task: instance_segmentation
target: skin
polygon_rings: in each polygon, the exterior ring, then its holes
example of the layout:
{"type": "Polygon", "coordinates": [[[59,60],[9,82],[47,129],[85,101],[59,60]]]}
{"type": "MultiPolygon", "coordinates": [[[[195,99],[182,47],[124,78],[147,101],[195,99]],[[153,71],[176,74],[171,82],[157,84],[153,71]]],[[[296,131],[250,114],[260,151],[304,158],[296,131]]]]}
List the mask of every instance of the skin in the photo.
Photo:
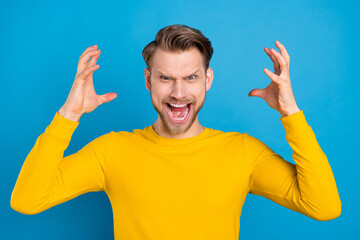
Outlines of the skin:
{"type": "Polygon", "coordinates": [[[93,72],[98,69],[99,69],[99,65],[96,64],[101,52],[97,45],[93,45],[85,50],[79,58],[76,76],[71,89],[65,103],[58,112],[60,115],[66,118],[75,122],[78,122],[81,117],[84,113],[89,113],[96,109],[100,105],[107,102],[111,101],[117,97],[116,93],[112,92],[100,95],[95,92],[93,81],[93,72]]]}
{"type": "Polygon", "coordinates": [[[198,114],[204,103],[206,96],[206,92],[210,89],[213,79],[213,70],[209,68],[205,70],[204,62],[200,52],[196,47],[180,52],[172,52],[166,51],[158,47],[151,59],[151,70],[144,68],[144,74],[146,87],[150,92],[152,103],[155,109],[158,113],[158,118],[152,126],[158,135],[169,138],[186,138],[193,137],[201,133],[204,129],[198,119],[198,114]],[[168,102],[184,104],[191,103],[192,107],[189,113],[190,115],[186,122],[181,124],[172,122],[167,112],[166,108],[168,102]]]}
{"type": "Polygon", "coordinates": [[[269,49],[265,47],[264,50],[271,59],[274,65],[274,73],[264,67],[265,74],[273,81],[264,89],[254,89],[250,91],[248,95],[249,97],[256,96],[261,98],[265,100],[268,105],[272,108],[276,110],[280,113],[281,117],[285,117],[295,113],[300,112],[300,110],[298,107],[292,90],[289,71],[290,57],[284,45],[279,42],[280,41],[275,41],[275,45],[280,49],[280,53],[274,49],[269,49]]]}
{"type": "MultiPolygon", "coordinates": [[[[158,118],[153,125],[154,130],[161,136],[169,138],[187,138],[196,136],[202,132],[205,128],[199,123],[198,114],[204,103],[206,96],[206,92],[210,89],[213,79],[213,72],[211,68],[205,69],[204,63],[201,54],[197,48],[192,48],[188,50],[179,52],[169,52],[159,48],[155,52],[151,60],[151,71],[146,68],[144,72],[146,87],[150,92],[152,102],[155,109],[158,113],[158,118]],[[190,111],[190,116],[186,122],[182,124],[171,122],[166,111],[166,102],[177,103],[191,103],[192,107],[190,111]]],[[[95,92],[93,81],[93,72],[100,67],[96,64],[101,52],[95,45],[86,49],[80,57],[74,82],[67,99],[65,103],[58,112],[62,116],[71,120],[77,122],[84,113],[90,113],[100,105],[107,102],[111,101],[117,97],[116,93],[112,92],[100,95],[95,92]]],[[[269,56],[274,65],[274,73],[264,67],[265,74],[271,79],[271,83],[264,89],[254,89],[249,92],[248,97],[256,96],[264,99],[269,106],[280,113],[282,118],[300,111],[296,103],[294,95],[291,86],[289,70],[290,57],[285,47],[279,41],[275,41],[275,45],[280,49],[280,53],[274,49],[264,48],[265,53],[269,56]]]]}

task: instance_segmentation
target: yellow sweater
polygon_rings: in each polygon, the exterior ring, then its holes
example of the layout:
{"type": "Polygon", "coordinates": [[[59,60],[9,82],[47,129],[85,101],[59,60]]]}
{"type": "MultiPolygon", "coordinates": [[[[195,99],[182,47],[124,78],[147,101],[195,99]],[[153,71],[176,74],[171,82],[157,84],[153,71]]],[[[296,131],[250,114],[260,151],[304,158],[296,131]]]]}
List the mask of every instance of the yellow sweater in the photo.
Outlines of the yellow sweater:
{"type": "Polygon", "coordinates": [[[67,119],[56,113],[51,123],[39,137],[23,164],[11,197],[11,207],[22,214],[36,214],[87,192],[106,191],[113,209],[115,238],[119,240],[175,240],[179,239],[233,240],[238,239],[242,206],[248,193],[263,196],[283,206],[321,221],[330,220],[339,216],[341,212],[341,203],[334,177],[326,156],[321,149],[311,128],[307,123],[302,110],[294,114],[280,118],[286,132],[286,139],[293,150],[293,158],[296,165],[286,161],[258,139],[246,133],[228,132],[207,128],[200,134],[194,137],[183,139],[172,139],[160,136],[155,132],[151,126],[129,132],[124,131],[116,132],[112,131],[93,140],[76,153],[63,157],[64,152],[69,145],[72,135],[79,123],[67,119]]]}

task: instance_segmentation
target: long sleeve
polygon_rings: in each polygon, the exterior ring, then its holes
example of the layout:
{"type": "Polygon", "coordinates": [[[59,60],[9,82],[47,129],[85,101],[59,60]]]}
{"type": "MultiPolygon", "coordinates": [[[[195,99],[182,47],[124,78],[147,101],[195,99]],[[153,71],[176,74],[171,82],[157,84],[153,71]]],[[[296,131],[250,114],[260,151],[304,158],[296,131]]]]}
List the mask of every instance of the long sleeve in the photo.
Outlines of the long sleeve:
{"type": "Polygon", "coordinates": [[[35,144],[26,158],[21,169],[16,183],[11,196],[10,204],[13,209],[21,213],[30,215],[38,213],[88,192],[105,190],[105,178],[103,165],[110,136],[110,133],[106,134],[95,139],[89,143],[77,152],[66,157],[62,157],[70,142],[72,135],[79,123],[70,120],[63,117],[56,112],[55,116],[50,124],[42,134],[37,139],[35,144]]]}
{"type": "Polygon", "coordinates": [[[312,128],[308,125],[302,110],[302,111],[280,118],[286,133],[286,138],[293,151],[293,159],[296,165],[286,161],[279,155],[275,153],[264,143],[248,134],[244,133],[244,145],[247,158],[254,163],[254,168],[250,178],[249,187],[249,192],[256,195],[260,195],[269,199],[285,207],[308,216],[314,219],[321,221],[331,220],[338,217],[341,213],[341,202],[334,177],[329,163],[327,157],[319,146],[312,128]]]}

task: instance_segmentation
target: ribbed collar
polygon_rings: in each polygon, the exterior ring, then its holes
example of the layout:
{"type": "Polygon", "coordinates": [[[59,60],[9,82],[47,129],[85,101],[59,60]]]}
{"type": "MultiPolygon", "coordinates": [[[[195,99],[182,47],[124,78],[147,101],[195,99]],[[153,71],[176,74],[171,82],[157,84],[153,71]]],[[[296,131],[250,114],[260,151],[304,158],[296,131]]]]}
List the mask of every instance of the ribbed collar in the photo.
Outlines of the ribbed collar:
{"type": "Polygon", "coordinates": [[[175,146],[191,143],[193,143],[202,139],[206,138],[210,133],[211,129],[209,128],[204,127],[204,128],[203,132],[202,132],[196,136],[188,138],[174,139],[161,136],[157,133],[155,131],[152,125],[150,125],[144,129],[150,140],[156,144],[161,145],[171,145],[175,146]]]}

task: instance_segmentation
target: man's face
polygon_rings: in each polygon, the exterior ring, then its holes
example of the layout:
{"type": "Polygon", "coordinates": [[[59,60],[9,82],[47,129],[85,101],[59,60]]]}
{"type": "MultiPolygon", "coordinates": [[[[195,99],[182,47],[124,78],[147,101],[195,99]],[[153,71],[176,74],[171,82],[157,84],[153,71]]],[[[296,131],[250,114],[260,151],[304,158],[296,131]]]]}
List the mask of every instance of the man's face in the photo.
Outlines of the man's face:
{"type": "Polygon", "coordinates": [[[151,72],[145,67],[145,73],[146,87],[150,91],[152,103],[158,113],[163,124],[169,133],[174,135],[184,133],[188,131],[195,121],[198,123],[198,114],[204,104],[206,93],[210,88],[213,77],[212,69],[208,68],[205,72],[202,56],[200,52],[197,48],[192,48],[188,50],[180,52],[171,52],[165,51],[161,48],[157,48],[151,60],[151,72]]]}

